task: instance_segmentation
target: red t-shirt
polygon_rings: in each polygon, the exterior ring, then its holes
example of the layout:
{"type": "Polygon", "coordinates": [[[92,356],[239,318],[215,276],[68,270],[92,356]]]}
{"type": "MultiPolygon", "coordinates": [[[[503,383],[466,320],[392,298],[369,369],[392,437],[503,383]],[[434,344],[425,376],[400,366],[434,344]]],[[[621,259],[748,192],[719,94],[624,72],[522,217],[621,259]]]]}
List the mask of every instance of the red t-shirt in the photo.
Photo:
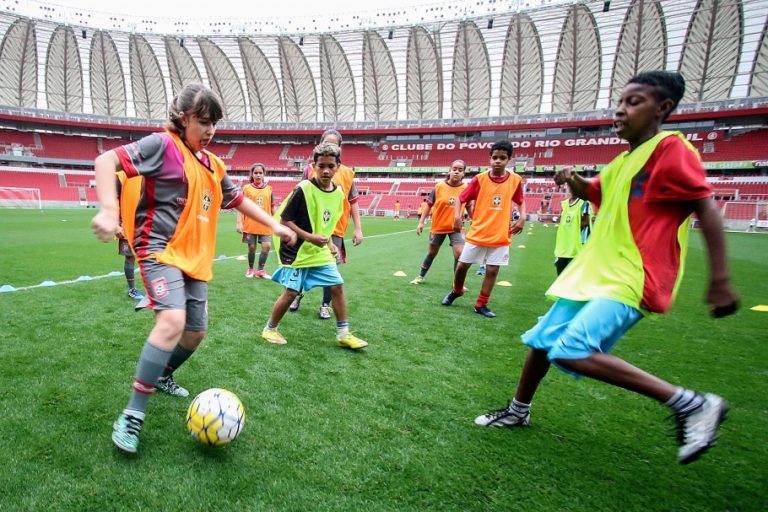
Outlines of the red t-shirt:
{"type": "MultiPolygon", "coordinates": [[[[693,201],[712,196],[712,188],[706,181],[706,172],[698,155],[689,149],[678,137],[670,136],[660,142],[645,165],[633,178],[628,200],[628,215],[631,232],[642,259],[645,277],[641,307],[653,312],[666,312],[672,304],[672,294],[680,265],[680,248],[677,238],[678,227],[693,211],[693,201]]],[[[601,200],[600,175],[590,181],[587,190],[588,199],[599,206],[601,200]]]]}

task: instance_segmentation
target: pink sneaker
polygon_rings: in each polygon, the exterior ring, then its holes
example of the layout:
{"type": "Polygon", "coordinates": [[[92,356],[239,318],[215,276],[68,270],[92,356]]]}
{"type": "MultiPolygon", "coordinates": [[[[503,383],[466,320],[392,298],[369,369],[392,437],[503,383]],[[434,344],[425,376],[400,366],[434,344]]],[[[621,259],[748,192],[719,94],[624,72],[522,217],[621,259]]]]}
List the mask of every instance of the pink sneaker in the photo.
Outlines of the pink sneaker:
{"type": "Polygon", "coordinates": [[[257,270],[254,275],[255,275],[255,277],[263,279],[271,279],[271,275],[269,275],[266,271],[262,270],[257,270]]]}
{"type": "Polygon", "coordinates": [[[253,268],[249,268],[246,273],[245,276],[247,278],[253,278],[255,274],[255,273],[253,268]]]}

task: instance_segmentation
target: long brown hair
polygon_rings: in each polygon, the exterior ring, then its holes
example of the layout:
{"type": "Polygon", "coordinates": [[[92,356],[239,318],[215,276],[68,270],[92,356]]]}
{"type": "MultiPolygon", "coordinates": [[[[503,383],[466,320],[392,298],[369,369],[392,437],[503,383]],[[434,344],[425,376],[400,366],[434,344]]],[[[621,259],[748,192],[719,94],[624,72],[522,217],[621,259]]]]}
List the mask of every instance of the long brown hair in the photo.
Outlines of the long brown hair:
{"type": "Polygon", "coordinates": [[[186,117],[194,115],[200,118],[205,118],[210,119],[214,124],[223,118],[223,108],[222,103],[218,96],[210,89],[204,85],[199,83],[192,83],[187,85],[174,97],[169,106],[169,118],[163,127],[167,130],[173,132],[180,136],[184,134],[184,127],[181,122],[180,115],[182,111],[186,117]]]}

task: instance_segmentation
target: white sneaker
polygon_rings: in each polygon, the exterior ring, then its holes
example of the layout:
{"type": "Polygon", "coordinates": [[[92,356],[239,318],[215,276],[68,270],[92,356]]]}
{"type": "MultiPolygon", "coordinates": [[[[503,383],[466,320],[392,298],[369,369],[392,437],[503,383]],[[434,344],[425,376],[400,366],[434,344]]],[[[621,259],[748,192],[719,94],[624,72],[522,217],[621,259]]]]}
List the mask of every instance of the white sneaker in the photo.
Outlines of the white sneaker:
{"type": "Polygon", "coordinates": [[[678,454],[679,464],[687,464],[696,460],[717,442],[720,424],[725,420],[729,407],[726,401],[714,394],[705,394],[703,403],[696,409],[687,413],[677,413],[675,417],[677,425],[678,440],[681,445],[678,454]]]}
{"type": "Polygon", "coordinates": [[[526,426],[530,425],[530,410],[521,416],[518,412],[512,410],[508,407],[503,408],[491,411],[483,415],[477,417],[474,421],[476,425],[491,427],[503,427],[526,426]]]}

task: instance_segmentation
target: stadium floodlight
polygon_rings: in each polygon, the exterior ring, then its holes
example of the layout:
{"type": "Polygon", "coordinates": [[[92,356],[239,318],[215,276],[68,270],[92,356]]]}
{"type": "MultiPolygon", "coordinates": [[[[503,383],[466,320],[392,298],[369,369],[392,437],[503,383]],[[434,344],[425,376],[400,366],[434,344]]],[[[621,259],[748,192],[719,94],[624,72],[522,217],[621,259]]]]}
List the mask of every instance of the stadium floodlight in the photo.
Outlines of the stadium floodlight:
{"type": "Polygon", "coordinates": [[[25,208],[33,208],[42,209],[41,196],[39,188],[0,187],[0,207],[25,208]]]}

